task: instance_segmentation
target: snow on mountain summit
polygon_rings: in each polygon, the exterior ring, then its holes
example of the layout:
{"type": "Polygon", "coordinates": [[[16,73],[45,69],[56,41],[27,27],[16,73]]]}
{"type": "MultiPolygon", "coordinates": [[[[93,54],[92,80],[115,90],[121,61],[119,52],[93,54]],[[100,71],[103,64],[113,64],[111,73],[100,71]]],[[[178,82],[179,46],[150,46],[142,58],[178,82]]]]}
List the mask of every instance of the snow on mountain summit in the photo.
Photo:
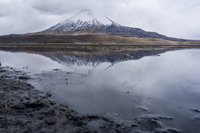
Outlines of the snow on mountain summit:
{"type": "Polygon", "coordinates": [[[91,24],[96,21],[97,23],[97,21],[101,23],[102,24],[107,25],[111,25],[112,23],[112,21],[106,17],[103,16],[97,13],[87,9],[83,10],[82,10],[77,14],[71,17],[70,20],[76,22],[80,20],[80,21],[87,22],[91,24]]]}
{"type": "Polygon", "coordinates": [[[102,28],[106,26],[109,26],[113,24],[114,22],[106,17],[103,16],[97,13],[87,9],[83,10],[81,10],[81,11],[70,18],[62,22],[57,24],[57,25],[51,27],[46,31],[53,30],[71,31],[84,30],[92,30],[102,28]]]}

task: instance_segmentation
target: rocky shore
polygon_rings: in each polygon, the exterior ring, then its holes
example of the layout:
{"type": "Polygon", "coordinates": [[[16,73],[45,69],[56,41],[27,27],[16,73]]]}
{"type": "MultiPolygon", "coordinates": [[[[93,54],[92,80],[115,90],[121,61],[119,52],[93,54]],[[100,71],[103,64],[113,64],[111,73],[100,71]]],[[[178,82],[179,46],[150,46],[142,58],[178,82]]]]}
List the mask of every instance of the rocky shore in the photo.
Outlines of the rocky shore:
{"type": "Polygon", "coordinates": [[[26,82],[31,78],[24,73],[13,69],[9,67],[0,67],[0,133],[58,133],[69,133],[102,132],[112,133],[119,132],[138,132],[136,133],[145,132],[168,133],[176,133],[181,131],[171,128],[164,128],[159,120],[163,119],[168,120],[174,120],[170,117],[160,116],[155,116],[151,115],[141,116],[130,121],[125,121],[109,117],[109,114],[89,115],[81,115],[75,111],[55,101],[51,98],[52,94],[49,92],[43,92],[36,89],[31,85],[26,82]]]}

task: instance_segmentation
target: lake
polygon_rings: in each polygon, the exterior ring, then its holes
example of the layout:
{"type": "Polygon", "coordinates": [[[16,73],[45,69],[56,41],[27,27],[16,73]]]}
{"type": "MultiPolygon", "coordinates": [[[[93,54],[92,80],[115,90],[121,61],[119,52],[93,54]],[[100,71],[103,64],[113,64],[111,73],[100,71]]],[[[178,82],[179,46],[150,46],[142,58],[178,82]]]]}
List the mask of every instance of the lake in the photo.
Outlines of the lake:
{"type": "Polygon", "coordinates": [[[125,58],[119,54],[115,56],[111,54],[109,55],[91,57],[68,55],[64,53],[57,55],[59,53],[47,55],[31,54],[19,52],[10,52],[0,51],[0,61],[3,66],[9,66],[17,70],[23,71],[29,74],[32,78],[29,82],[34,85],[38,89],[53,92],[53,98],[75,110],[82,114],[107,114],[114,118],[126,121],[132,120],[141,116],[157,116],[169,118],[171,120],[162,119],[160,120],[164,127],[172,127],[178,129],[183,132],[198,132],[200,129],[200,73],[200,49],[184,49],[186,50],[166,51],[162,51],[161,53],[149,54],[144,54],[145,52],[135,54],[130,54],[130,58],[125,58]]]}

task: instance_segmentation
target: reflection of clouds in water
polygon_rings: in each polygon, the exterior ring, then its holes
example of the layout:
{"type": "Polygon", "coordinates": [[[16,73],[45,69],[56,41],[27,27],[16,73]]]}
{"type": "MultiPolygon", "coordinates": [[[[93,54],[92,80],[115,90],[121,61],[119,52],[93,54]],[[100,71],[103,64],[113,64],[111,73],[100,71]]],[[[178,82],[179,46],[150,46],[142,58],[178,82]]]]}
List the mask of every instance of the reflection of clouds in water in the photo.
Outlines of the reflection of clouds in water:
{"type": "Polygon", "coordinates": [[[131,60],[117,63],[111,66],[111,63],[107,62],[100,63],[95,66],[90,64],[81,66],[81,65],[68,64],[67,62],[60,64],[50,59],[40,55],[20,53],[0,52],[0,59],[2,62],[3,66],[9,65],[10,66],[21,69],[24,67],[28,66],[28,71],[36,71],[51,70],[56,68],[64,70],[62,71],[53,71],[38,75],[41,80],[38,81],[44,88],[54,93],[57,100],[83,113],[102,113],[106,112],[113,113],[120,113],[123,118],[128,119],[132,119],[146,113],[166,115],[174,117],[174,120],[169,123],[172,125],[177,124],[177,127],[189,129],[191,126],[197,130],[198,126],[182,123],[183,122],[188,122],[188,118],[193,118],[193,113],[188,109],[198,108],[200,97],[199,98],[200,88],[199,90],[200,72],[199,68],[200,64],[198,60],[200,57],[200,50],[182,50],[177,51],[167,52],[158,56],[152,56],[144,57],[138,60],[131,60]],[[69,68],[75,70],[75,73],[67,73],[64,71],[69,71],[69,68]]]}
{"type": "MultiPolygon", "coordinates": [[[[85,104],[88,103],[89,108],[94,106],[89,106],[95,104],[95,109],[100,111],[105,109],[114,112],[118,112],[122,113],[122,116],[128,116],[128,118],[136,116],[144,113],[136,108],[140,107],[143,109],[147,109],[150,113],[155,114],[163,114],[175,117],[175,120],[170,122],[173,126],[188,130],[192,127],[196,131],[198,128],[198,126],[187,124],[189,118],[193,117],[193,114],[189,113],[188,112],[190,108],[199,107],[200,82],[200,71],[199,69],[200,63],[198,60],[200,57],[200,50],[182,50],[178,51],[167,52],[158,57],[153,56],[149,57],[145,57],[139,60],[135,60],[122,62],[115,65],[104,71],[91,75],[86,81],[87,86],[83,87],[80,94],[86,93],[87,98],[81,97],[81,101],[85,100],[85,104]],[[97,103],[93,103],[94,100],[97,103]]],[[[83,106],[80,110],[84,110],[83,106]]],[[[93,110],[90,108],[89,112],[93,110]]]]}
{"type": "Polygon", "coordinates": [[[165,53],[158,57],[145,57],[139,60],[135,60],[122,62],[115,65],[107,70],[100,73],[91,78],[91,84],[104,87],[109,86],[109,88],[119,89],[119,90],[123,89],[131,91],[135,91],[136,90],[140,92],[140,93],[144,93],[154,95],[162,95],[160,94],[166,95],[169,91],[174,91],[173,88],[181,87],[178,89],[184,89],[184,86],[189,86],[194,89],[193,83],[192,85],[191,82],[195,82],[196,86],[200,84],[196,81],[200,81],[200,71],[199,69],[200,63],[197,58],[200,57],[198,50],[180,50],[182,51],[169,52],[165,53]]]}
{"type": "MultiPolygon", "coordinates": [[[[178,51],[167,52],[158,56],[151,56],[142,58],[138,60],[131,60],[117,63],[110,67],[111,63],[100,63],[94,67],[91,64],[87,66],[71,65],[62,63],[62,64],[55,62],[48,58],[42,56],[29,54],[19,53],[0,52],[0,59],[4,67],[7,63],[14,67],[21,68],[27,65],[33,70],[50,70],[56,68],[63,69],[63,71],[54,71],[53,72],[41,75],[41,84],[43,84],[46,89],[50,89],[54,93],[58,100],[71,106],[81,112],[88,113],[98,113],[109,112],[120,113],[128,119],[139,115],[143,113],[142,111],[137,109],[138,107],[141,109],[145,109],[154,114],[163,114],[175,116],[173,122],[184,127],[190,128],[193,125],[183,123],[183,126],[181,124],[182,121],[187,121],[192,115],[187,113],[189,108],[198,108],[200,97],[199,98],[200,90],[199,88],[200,84],[200,64],[199,60],[200,56],[200,50],[182,50],[178,51]],[[69,70],[69,66],[76,72],[68,74],[64,72],[69,70]]],[[[199,128],[194,126],[192,127],[199,128]]]]}
{"type": "Polygon", "coordinates": [[[33,73],[41,72],[44,71],[48,71],[54,69],[63,69],[67,71],[71,71],[73,70],[69,68],[58,63],[54,61],[49,58],[42,56],[34,54],[20,53],[6,52],[0,51],[0,59],[2,63],[3,66],[8,66],[16,68],[21,70],[23,69],[27,69],[26,71],[33,73]]]}
{"type": "Polygon", "coordinates": [[[165,125],[175,127],[185,130],[198,130],[198,126],[190,123],[189,118],[193,118],[193,114],[187,112],[192,108],[198,107],[200,98],[195,92],[200,92],[198,86],[200,86],[200,73],[199,69],[200,63],[198,60],[200,57],[200,50],[183,50],[177,51],[167,52],[158,56],[145,57],[138,60],[135,60],[120,62],[110,67],[110,63],[100,63],[95,68],[92,66],[70,66],[74,69],[81,73],[90,72],[90,75],[82,76],[78,73],[69,75],[69,85],[58,90],[54,88],[59,88],[57,84],[53,89],[56,97],[62,102],[66,103],[81,113],[102,113],[106,112],[113,113],[120,113],[123,118],[127,119],[131,119],[147,113],[171,116],[175,119],[165,125]],[[81,84],[76,84],[80,82],[81,80],[81,84]],[[140,111],[145,110],[147,111],[140,111]]]}

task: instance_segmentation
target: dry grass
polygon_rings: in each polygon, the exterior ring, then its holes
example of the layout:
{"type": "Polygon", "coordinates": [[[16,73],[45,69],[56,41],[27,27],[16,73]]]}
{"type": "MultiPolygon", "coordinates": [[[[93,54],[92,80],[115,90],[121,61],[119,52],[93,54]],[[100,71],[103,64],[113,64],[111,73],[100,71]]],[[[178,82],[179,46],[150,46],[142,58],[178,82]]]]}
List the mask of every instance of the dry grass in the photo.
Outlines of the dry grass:
{"type": "Polygon", "coordinates": [[[145,38],[129,37],[125,37],[113,35],[75,35],[77,36],[69,35],[58,36],[48,35],[23,35],[19,36],[0,36],[0,43],[86,43],[107,44],[107,43],[112,44],[135,44],[133,45],[140,44],[144,45],[149,44],[173,44],[200,44],[200,42],[189,42],[173,41],[161,39],[149,38],[145,38]]]}

